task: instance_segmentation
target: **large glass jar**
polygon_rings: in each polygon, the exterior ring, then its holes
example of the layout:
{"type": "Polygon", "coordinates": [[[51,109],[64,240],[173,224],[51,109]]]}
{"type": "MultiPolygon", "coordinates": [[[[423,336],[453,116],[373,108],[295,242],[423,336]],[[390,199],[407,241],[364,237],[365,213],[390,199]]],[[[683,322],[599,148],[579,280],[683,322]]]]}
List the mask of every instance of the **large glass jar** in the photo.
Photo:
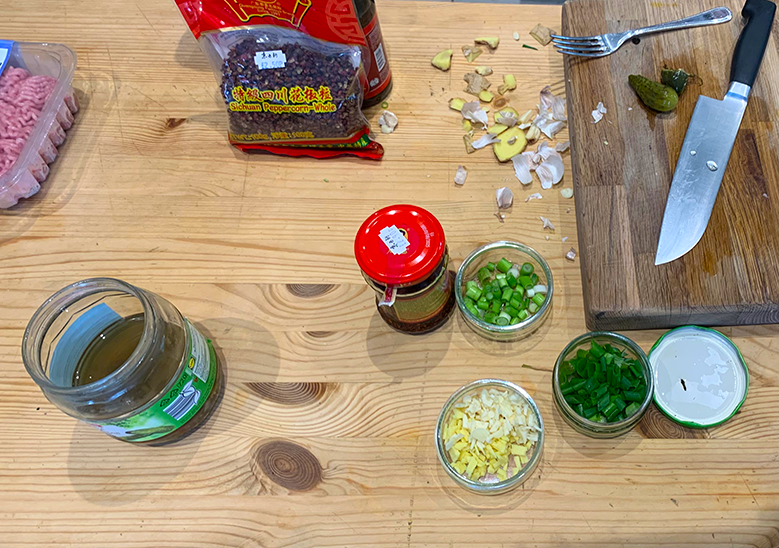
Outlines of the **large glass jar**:
{"type": "Polygon", "coordinates": [[[22,347],[22,357],[28,372],[50,401],[67,414],[93,425],[109,435],[128,442],[156,444],[174,442],[190,433],[208,417],[218,401],[221,377],[214,349],[209,341],[165,299],[116,279],[96,278],[75,283],[54,294],[35,312],[26,329],[22,347]]]}
{"type": "Polygon", "coordinates": [[[442,226],[432,214],[421,208],[411,205],[395,205],[377,211],[364,222],[355,238],[355,256],[367,283],[375,290],[378,312],[390,326],[405,333],[420,334],[434,330],[446,322],[455,306],[454,291],[454,272],[448,269],[449,255],[442,226]]]}

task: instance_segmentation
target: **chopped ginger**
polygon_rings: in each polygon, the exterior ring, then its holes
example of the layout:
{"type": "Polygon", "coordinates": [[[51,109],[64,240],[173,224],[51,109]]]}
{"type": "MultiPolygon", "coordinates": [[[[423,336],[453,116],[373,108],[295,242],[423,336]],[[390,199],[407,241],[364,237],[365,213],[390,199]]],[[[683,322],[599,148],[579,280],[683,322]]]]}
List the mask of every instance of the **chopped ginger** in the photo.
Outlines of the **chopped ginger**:
{"type": "Polygon", "coordinates": [[[475,72],[483,76],[487,76],[492,74],[493,72],[492,68],[488,66],[478,66],[475,68],[475,72]]]}
{"type": "Polygon", "coordinates": [[[462,111],[462,109],[466,102],[464,99],[458,98],[453,98],[449,100],[449,108],[458,111],[462,111]]]}
{"type": "Polygon", "coordinates": [[[484,44],[488,46],[492,50],[496,49],[499,45],[500,39],[499,37],[482,37],[474,40],[475,43],[480,44],[484,44]]]}
{"type": "Polygon", "coordinates": [[[479,100],[486,103],[490,103],[493,99],[495,95],[485,89],[478,94],[479,100]]]}
{"type": "Polygon", "coordinates": [[[540,24],[538,24],[530,31],[530,35],[542,45],[547,46],[552,40],[553,30],[540,24]]]}
{"type": "Polygon", "coordinates": [[[514,156],[522,152],[525,148],[527,144],[527,140],[523,131],[515,126],[505,131],[498,136],[499,141],[493,145],[493,151],[498,160],[502,162],[507,162],[514,156]]]}
{"type": "Polygon", "coordinates": [[[498,92],[501,96],[507,91],[516,89],[516,80],[514,76],[510,74],[506,74],[503,78],[504,83],[498,87],[498,92]]]}

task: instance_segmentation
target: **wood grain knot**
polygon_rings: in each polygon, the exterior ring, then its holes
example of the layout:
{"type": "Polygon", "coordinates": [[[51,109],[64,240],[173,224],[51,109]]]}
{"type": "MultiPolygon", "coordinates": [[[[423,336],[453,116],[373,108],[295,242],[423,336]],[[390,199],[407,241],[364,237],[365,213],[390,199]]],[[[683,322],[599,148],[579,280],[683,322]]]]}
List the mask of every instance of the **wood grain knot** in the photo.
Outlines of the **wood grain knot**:
{"type": "Polygon", "coordinates": [[[313,298],[321,296],[332,290],[335,286],[331,284],[287,284],[286,286],[289,292],[293,295],[300,298],[313,298]]]}
{"type": "Polygon", "coordinates": [[[271,441],[262,445],[258,450],[255,457],[258,465],[266,477],[282,487],[294,491],[307,491],[315,487],[322,480],[322,468],[318,460],[308,449],[287,441],[271,441]]]}
{"type": "Polygon", "coordinates": [[[323,399],[327,393],[328,387],[327,383],[283,382],[262,382],[258,383],[245,383],[249,389],[263,398],[279,404],[288,405],[300,405],[323,399]]]}
{"type": "Polygon", "coordinates": [[[306,334],[313,338],[317,338],[318,339],[322,338],[326,338],[334,334],[334,332],[328,331],[306,331],[306,334]]]}
{"type": "Polygon", "coordinates": [[[685,427],[671,420],[667,417],[658,409],[654,405],[650,405],[646,413],[638,425],[638,430],[645,438],[654,439],[702,439],[710,437],[708,432],[703,429],[694,429],[685,427]]]}
{"type": "Polygon", "coordinates": [[[186,122],[186,118],[167,118],[166,122],[165,123],[165,128],[168,129],[173,129],[180,126],[181,125],[186,122]]]}

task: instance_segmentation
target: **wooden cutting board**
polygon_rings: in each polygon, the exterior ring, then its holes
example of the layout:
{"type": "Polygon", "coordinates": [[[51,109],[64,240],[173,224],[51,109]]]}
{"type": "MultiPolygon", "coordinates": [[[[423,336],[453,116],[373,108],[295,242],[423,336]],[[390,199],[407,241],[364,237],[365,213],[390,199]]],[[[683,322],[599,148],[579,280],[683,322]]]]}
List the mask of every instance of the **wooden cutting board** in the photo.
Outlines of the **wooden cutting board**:
{"type": "Polygon", "coordinates": [[[582,277],[587,326],[592,329],[634,329],[668,327],[685,324],[716,325],[779,323],[779,29],[776,22],[706,232],[696,247],[682,258],[665,265],[653,265],[666,200],[681,146],[699,93],[721,99],[727,90],[732,52],[743,24],[740,14],[743,3],[735,0],[650,1],[646,0],[570,0],[563,6],[562,33],[571,37],[622,31],[681,18],[724,4],[735,13],[730,23],[643,37],[638,44],[628,43],[610,57],[587,59],[565,56],[565,72],[582,277]],[[683,68],[699,77],[682,95],[676,110],[661,115],[644,108],[628,84],[629,73],[659,79],[663,66],[683,68]],[[591,112],[601,100],[609,111],[601,122],[592,124],[591,112]]]}

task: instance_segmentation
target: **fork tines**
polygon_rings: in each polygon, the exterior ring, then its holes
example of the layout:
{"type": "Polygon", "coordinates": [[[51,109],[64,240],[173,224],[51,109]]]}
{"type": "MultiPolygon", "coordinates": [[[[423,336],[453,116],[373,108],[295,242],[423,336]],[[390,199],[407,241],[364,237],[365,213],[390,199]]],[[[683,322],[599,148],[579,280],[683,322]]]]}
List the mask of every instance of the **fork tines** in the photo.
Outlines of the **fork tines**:
{"type": "Polygon", "coordinates": [[[599,57],[607,55],[612,52],[601,36],[572,37],[556,35],[552,34],[552,41],[558,52],[565,54],[586,57],[599,57]]]}

